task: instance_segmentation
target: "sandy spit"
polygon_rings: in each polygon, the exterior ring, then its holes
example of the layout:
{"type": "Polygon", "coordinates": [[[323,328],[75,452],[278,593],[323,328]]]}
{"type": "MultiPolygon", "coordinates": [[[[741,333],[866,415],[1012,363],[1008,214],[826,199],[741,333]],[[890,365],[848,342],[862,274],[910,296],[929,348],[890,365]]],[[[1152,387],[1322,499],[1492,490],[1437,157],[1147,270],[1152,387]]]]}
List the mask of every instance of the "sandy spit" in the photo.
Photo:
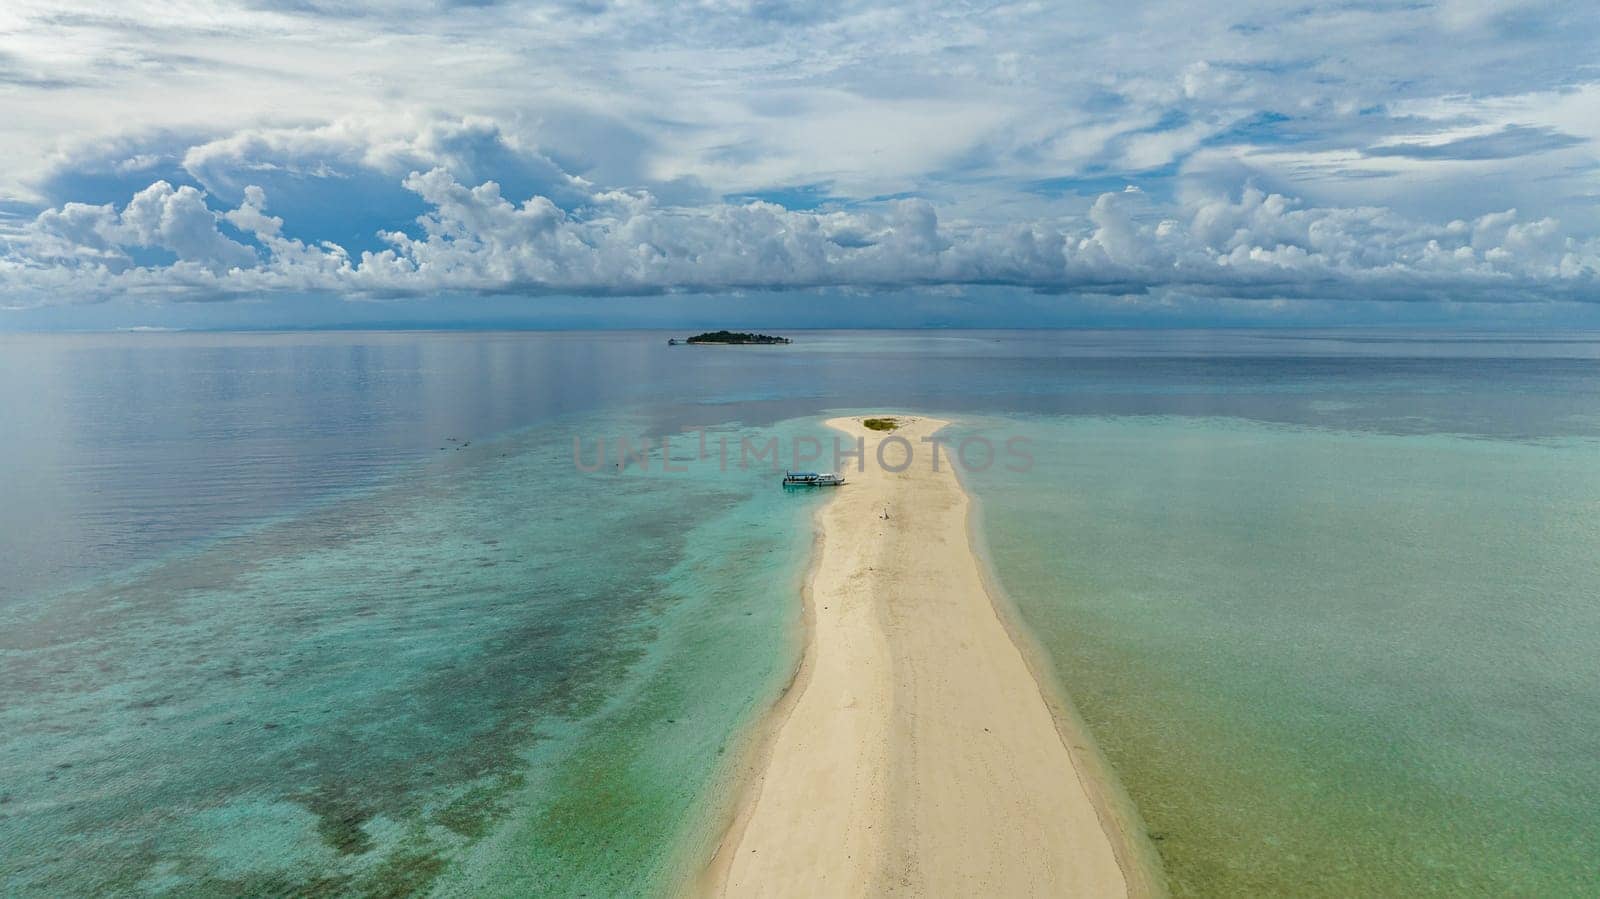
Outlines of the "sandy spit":
{"type": "MultiPolygon", "coordinates": [[[[819,514],[819,541],[805,592],[807,642],[795,681],[772,710],[730,826],[693,892],[717,896],[1140,896],[1160,892],[1129,857],[1128,841],[1069,745],[1036,678],[998,613],[968,537],[969,498],[946,459],[934,470],[926,438],[947,423],[938,419],[897,415],[899,436],[917,450],[912,465],[896,473],[875,464],[877,443],[886,435],[863,428],[860,418],[832,419],[828,425],[867,442],[865,471],[852,467],[819,514]]],[[[903,446],[887,446],[885,456],[894,465],[903,457],[903,446]]]]}

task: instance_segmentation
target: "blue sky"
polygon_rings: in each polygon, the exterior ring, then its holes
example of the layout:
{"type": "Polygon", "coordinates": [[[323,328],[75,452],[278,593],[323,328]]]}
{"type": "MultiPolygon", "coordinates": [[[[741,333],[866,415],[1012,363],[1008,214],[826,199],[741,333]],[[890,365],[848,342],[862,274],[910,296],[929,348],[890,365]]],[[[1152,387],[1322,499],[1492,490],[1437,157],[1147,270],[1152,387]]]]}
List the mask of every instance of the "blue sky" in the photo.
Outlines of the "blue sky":
{"type": "Polygon", "coordinates": [[[490,323],[559,326],[740,322],[839,325],[1439,324],[1594,327],[1600,250],[1600,19],[1584,4],[1500,2],[1285,4],[791,3],[214,2],[90,4],[12,0],[0,13],[0,329],[490,323]]]}

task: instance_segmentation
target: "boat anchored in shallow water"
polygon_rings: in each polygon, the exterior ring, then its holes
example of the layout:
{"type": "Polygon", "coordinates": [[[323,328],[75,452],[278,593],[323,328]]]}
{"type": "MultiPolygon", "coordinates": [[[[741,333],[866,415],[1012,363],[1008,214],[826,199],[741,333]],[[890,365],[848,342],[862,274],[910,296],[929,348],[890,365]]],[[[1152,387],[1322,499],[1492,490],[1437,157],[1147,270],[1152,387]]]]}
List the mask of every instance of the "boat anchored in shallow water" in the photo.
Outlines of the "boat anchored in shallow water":
{"type": "Polygon", "coordinates": [[[786,472],[782,482],[784,487],[813,487],[838,486],[845,483],[845,479],[840,475],[832,473],[797,472],[786,472]]]}

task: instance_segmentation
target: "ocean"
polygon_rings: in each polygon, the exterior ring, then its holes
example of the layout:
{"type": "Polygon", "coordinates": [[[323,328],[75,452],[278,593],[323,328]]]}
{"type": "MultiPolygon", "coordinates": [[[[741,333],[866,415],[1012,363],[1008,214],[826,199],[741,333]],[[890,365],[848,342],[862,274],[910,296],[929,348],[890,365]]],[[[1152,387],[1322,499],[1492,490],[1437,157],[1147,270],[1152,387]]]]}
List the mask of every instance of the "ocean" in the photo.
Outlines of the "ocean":
{"type": "Polygon", "coordinates": [[[1389,332],[918,332],[795,332],[788,347],[667,347],[665,333],[146,333],[0,336],[0,572],[0,890],[9,895],[494,894],[638,895],[679,884],[714,843],[747,733],[793,672],[816,496],[778,490],[776,474],[834,413],[915,410],[952,418],[994,574],[1142,816],[1176,895],[1591,895],[1600,881],[1600,581],[1600,336],[1389,332]],[[1028,465],[987,464],[981,448],[1025,446],[1028,465]]]}

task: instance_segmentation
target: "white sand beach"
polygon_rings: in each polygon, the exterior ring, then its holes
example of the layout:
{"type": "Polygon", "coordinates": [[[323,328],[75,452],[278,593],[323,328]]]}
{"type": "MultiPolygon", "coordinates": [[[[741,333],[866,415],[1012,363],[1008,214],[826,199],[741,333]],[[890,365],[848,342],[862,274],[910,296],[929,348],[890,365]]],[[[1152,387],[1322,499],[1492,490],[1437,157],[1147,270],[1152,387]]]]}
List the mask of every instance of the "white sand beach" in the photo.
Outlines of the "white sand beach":
{"type": "Polygon", "coordinates": [[[968,539],[969,499],[946,459],[935,472],[924,438],[947,423],[927,417],[899,416],[896,434],[918,449],[915,464],[899,473],[874,465],[874,449],[885,434],[865,429],[859,418],[831,419],[829,426],[866,440],[866,471],[846,470],[849,480],[821,509],[819,543],[806,590],[808,641],[796,680],[774,709],[732,824],[700,886],[708,894],[734,896],[1124,896],[1147,891],[1138,872],[1125,873],[1118,833],[1110,832],[1082,764],[1068,747],[1037,680],[997,612],[968,539]]]}

